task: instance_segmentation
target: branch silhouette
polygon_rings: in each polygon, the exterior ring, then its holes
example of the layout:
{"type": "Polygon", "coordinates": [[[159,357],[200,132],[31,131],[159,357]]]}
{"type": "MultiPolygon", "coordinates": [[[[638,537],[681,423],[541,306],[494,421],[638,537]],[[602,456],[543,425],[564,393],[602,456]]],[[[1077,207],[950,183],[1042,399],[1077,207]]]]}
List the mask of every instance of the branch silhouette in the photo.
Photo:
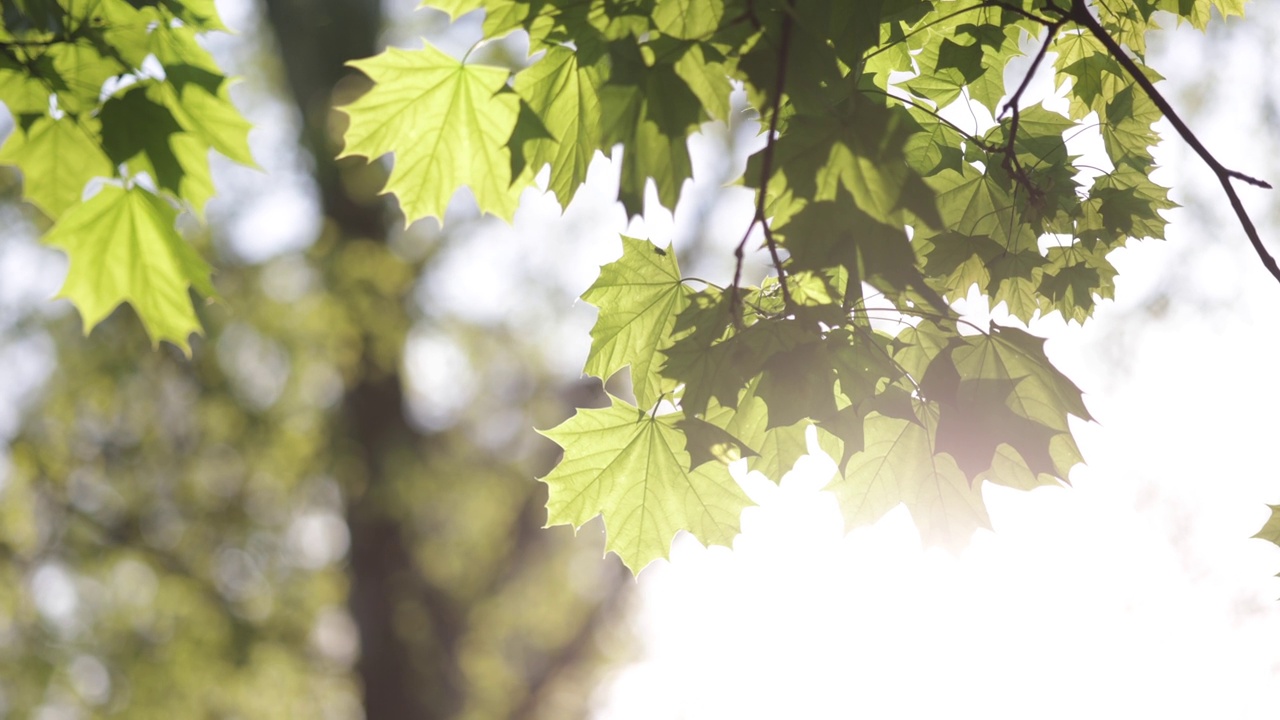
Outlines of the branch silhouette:
{"type": "MultiPolygon", "coordinates": [[[[736,262],[734,279],[731,288],[731,304],[734,323],[740,330],[743,325],[740,288],[746,244],[752,231],[758,224],[762,227],[767,246],[773,263],[777,271],[785,307],[789,310],[793,304],[775,239],[766,217],[767,187],[773,173],[773,156],[777,135],[781,104],[788,69],[793,20],[792,13],[788,12],[783,14],[779,50],[779,58],[773,96],[771,100],[768,137],[761,158],[760,186],[758,190],[755,213],[741,241],[735,249],[736,262]]],[[[792,0],[788,0],[788,10],[792,0]]]]}
{"type": "Polygon", "coordinates": [[[1280,266],[1266,248],[1234,187],[1232,180],[1238,180],[1254,186],[1269,189],[1273,188],[1269,183],[1224,166],[1203,144],[1198,137],[1186,124],[1136,63],[1090,12],[1085,0],[1073,0],[1069,11],[1053,8],[1060,15],[1075,22],[1085,28],[1106,47],[1108,51],[1143,90],[1174,127],[1182,138],[1209,167],[1219,180],[1241,225],[1264,266],[1276,280],[1280,282],[1280,266]]]}

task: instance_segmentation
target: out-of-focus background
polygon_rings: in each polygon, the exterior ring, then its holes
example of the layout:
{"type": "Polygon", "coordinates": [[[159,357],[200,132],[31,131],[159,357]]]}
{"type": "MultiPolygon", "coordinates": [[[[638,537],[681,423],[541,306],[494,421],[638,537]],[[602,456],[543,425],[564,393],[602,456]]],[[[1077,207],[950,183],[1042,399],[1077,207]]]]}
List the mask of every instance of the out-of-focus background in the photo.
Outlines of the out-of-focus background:
{"type": "MultiPolygon", "coordinates": [[[[757,502],[733,551],[679,539],[672,557],[631,580],[614,557],[601,560],[601,527],[543,529],[545,492],[535,481],[555,460],[555,446],[534,433],[603,398],[599,386],[578,377],[594,312],[572,300],[619,251],[618,232],[674,243],[689,274],[726,276],[750,206],[747,190],[725,186],[760,141],[747,112],[731,127],[709,125],[693,145],[697,173],[674,217],[659,212],[629,223],[615,203],[616,169],[598,158],[587,186],[567,211],[530,191],[513,226],[478,217],[463,192],[442,229],[429,221],[405,228],[393,205],[378,197],[386,166],[334,160],[345,119],[331,108],[356,97],[366,85],[344,62],[425,37],[460,56],[481,36],[475,15],[454,24],[409,0],[218,0],[225,21],[239,34],[209,37],[209,47],[241,82],[231,94],[256,127],[250,139],[263,173],[219,164],[207,230],[191,222],[190,237],[215,264],[221,301],[203,311],[208,333],[189,362],[168,346],[153,352],[133,315],[121,310],[86,339],[68,305],[50,301],[66,265],[36,241],[44,220],[18,203],[18,177],[0,173],[0,619],[0,717],[396,720],[532,718],[1023,717],[1273,717],[1280,708],[1280,549],[1249,538],[1280,498],[1276,311],[1280,290],[1260,267],[1208,171],[1166,131],[1162,176],[1184,208],[1170,213],[1170,240],[1121,251],[1117,294],[1084,329],[1051,318],[1034,326],[1101,422],[1077,427],[1089,466],[1072,473],[1073,489],[987,492],[996,533],[981,532],[962,555],[922,550],[904,512],[846,536],[823,485],[828,460],[810,457],[779,485],[754,475],[741,479],[757,502]]],[[[1280,8],[1255,2],[1248,18],[1201,34],[1187,27],[1156,36],[1150,61],[1167,76],[1166,93],[1228,167],[1280,180],[1280,8]]],[[[1273,194],[1241,190],[1266,238],[1280,240],[1280,203],[1273,194]]],[[[471,57],[518,67],[527,52],[518,37],[482,46],[471,57]]]]}

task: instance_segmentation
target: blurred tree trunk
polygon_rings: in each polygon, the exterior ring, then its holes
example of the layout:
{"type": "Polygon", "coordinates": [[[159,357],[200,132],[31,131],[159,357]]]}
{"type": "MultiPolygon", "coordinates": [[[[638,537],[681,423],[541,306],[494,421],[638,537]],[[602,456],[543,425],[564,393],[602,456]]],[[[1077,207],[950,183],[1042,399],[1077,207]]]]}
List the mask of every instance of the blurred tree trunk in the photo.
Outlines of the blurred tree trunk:
{"type": "MultiPolygon", "coordinates": [[[[343,402],[341,424],[355,446],[358,478],[341,478],[347,488],[347,518],[351,539],[351,578],[349,608],[359,630],[361,653],[357,668],[363,684],[365,713],[372,720],[422,720],[451,717],[458,709],[457,691],[444,672],[423,674],[395,628],[400,584],[412,581],[416,573],[397,518],[389,514],[388,461],[414,437],[405,420],[403,395],[397,367],[371,355],[379,339],[364,337],[358,377],[349,386],[343,402]]],[[[311,152],[325,216],[332,222],[341,243],[362,239],[384,239],[387,233],[386,212],[381,203],[362,203],[350,197],[334,157],[337,149],[330,140],[328,123],[334,86],[350,72],[343,63],[374,54],[381,18],[379,3],[368,0],[268,0],[266,5],[294,99],[304,118],[303,142],[311,152]]],[[[454,611],[444,598],[421,598],[433,605],[435,640],[447,653],[456,638],[454,611]]],[[[404,312],[395,302],[385,304],[383,309],[404,312]]],[[[407,326],[408,318],[395,318],[394,326],[407,326]]]]}
{"type": "MultiPolygon", "coordinates": [[[[349,608],[359,630],[361,653],[357,668],[363,683],[365,713],[370,720],[425,720],[450,717],[458,708],[454,688],[440,677],[422,677],[395,629],[397,587],[415,574],[410,553],[400,531],[399,522],[387,512],[387,460],[412,439],[413,431],[406,426],[398,367],[370,356],[378,339],[364,337],[358,376],[347,388],[339,424],[358,449],[355,455],[360,479],[340,478],[347,492],[347,518],[351,540],[351,578],[349,608]]],[[[314,158],[315,178],[322,200],[322,209],[341,243],[362,239],[382,240],[388,231],[383,203],[363,203],[349,196],[337,163],[328,125],[334,86],[351,72],[345,62],[374,54],[382,17],[379,3],[373,0],[267,0],[266,6],[292,94],[303,118],[302,141],[314,158]]],[[[439,642],[450,645],[453,621],[446,619],[439,623],[439,642]]],[[[439,617],[451,618],[453,612],[444,606],[433,608],[439,617]]],[[[383,308],[404,315],[401,304],[386,303],[383,308]]],[[[408,318],[398,317],[392,323],[400,327],[408,326],[408,318]]]]}
{"type": "MultiPolygon", "coordinates": [[[[414,559],[414,540],[406,536],[404,512],[397,506],[397,459],[431,451],[431,440],[419,437],[407,423],[400,371],[400,353],[410,322],[402,289],[384,286],[376,293],[340,293],[351,305],[349,313],[364,330],[358,376],[349,380],[338,425],[350,444],[349,463],[340,479],[347,493],[347,519],[351,536],[349,608],[359,630],[362,651],[357,667],[363,686],[365,712],[368,720],[427,720],[458,717],[468,702],[468,682],[459,666],[460,643],[467,632],[468,612],[456,595],[423,579],[414,559]]],[[[305,122],[301,140],[314,157],[315,178],[333,239],[325,265],[343,262],[343,245],[385,241],[389,228],[387,207],[369,191],[353,198],[351,189],[358,182],[344,176],[344,170],[360,172],[359,184],[381,183],[382,177],[360,161],[333,161],[340,148],[332,120],[333,107],[335,88],[343,81],[364,80],[344,63],[375,54],[382,17],[376,0],[266,0],[265,4],[293,96],[305,122]]],[[[623,587],[620,573],[611,574],[609,590],[582,614],[576,629],[540,657],[526,673],[525,685],[506,704],[511,717],[533,717],[558,673],[593,655],[589,641],[623,587]]],[[[543,541],[543,489],[530,485],[512,531],[515,548],[493,579],[484,582],[495,595],[503,581],[517,577],[528,548],[543,541]]],[[[458,551],[442,543],[430,552],[448,553],[458,551]]],[[[482,591],[474,596],[477,602],[487,600],[482,591]]],[[[340,267],[330,267],[330,275],[343,272],[340,267]]]]}

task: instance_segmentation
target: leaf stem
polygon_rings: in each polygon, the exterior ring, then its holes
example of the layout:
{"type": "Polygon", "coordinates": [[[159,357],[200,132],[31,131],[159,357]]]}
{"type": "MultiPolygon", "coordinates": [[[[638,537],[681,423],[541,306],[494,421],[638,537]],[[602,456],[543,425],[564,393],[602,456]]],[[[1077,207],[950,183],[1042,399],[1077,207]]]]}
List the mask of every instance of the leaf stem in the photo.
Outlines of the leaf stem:
{"type": "Polygon", "coordinates": [[[715,283],[696,276],[688,276],[681,278],[681,282],[698,282],[723,292],[725,288],[715,283]]]}
{"type": "Polygon", "coordinates": [[[899,96],[877,88],[860,88],[860,92],[868,94],[879,94],[908,106],[916,108],[928,114],[936,119],[943,125],[953,130],[964,139],[977,144],[986,149],[990,147],[986,141],[968,132],[940,114],[935,110],[910,98],[899,96]]]}

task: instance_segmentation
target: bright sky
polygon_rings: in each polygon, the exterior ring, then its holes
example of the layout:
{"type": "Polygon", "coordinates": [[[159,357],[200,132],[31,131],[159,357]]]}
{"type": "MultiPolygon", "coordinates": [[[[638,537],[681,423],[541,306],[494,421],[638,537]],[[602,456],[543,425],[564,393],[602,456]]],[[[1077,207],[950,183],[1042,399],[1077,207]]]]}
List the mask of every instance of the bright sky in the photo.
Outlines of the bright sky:
{"type": "MultiPolygon", "coordinates": [[[[1250,537],[1268,517],[1264,503],[1280,503],[1280,477],[1275,458],[1280,377],[1268,369],[1280,353],[1275,320],[1280,290],[1261,268],[1208,174],[1189,153],[1172,147],[1162,154],[1166,183],[1195,187],[1215,214],[1171,213],[1170,241],[1119,253],[1118,304],[1106,303],[1086,328],[1045,321],[1032,329],[1050,337],[1049,356],[1082,387],[1097,423],[1075,427],[1089,465],[1072,473],[1073,487],[1024,493],[988,485],[985,494],[996,532],[981,531],[962,554],[922,549],[908,514],[901,506],[877,525],[845,535],[833,498],[820,490],[832,467],[827,458],[808,458],[778,485],[756,475],[742,480],[759,507],[746,511],[735,547],[705,549],[689,536],[678,539],[670,562],[652,565],[638,580],[643,600],[635,621],[642,646],[635,663],[619,671],[598,695],[600,720],[983,717],[988,718],[1275,718],[1280,708],[1280,549],[1250,537]],[[1143,303],[1174,282],[1186,283],[1158,318],[1143,303]]],[[[1263,82],[1258,46],[1233,43],[1234,54],[1212,56],[1240,82],[1202,100],[1220,105],[1193,123],[1229,166],[1264,174],[1277,172],[1272,156],[1261,158],[1256,112],[1240,89],[1263,82]]],[[[1197,32],[1174,33],[1152,61],[1169,76],[1202,79],[1206,51],[1197,32]]],[[[1272,196],[1247,197],[1265,237],[1280,237],[1280,224],[1264,220],[1280,206],[1272,196]]],[[[1274,7],[1258,9],[1249,21],[1265,27],[1280,16],[1274,7]]],[[[1178,101],[1196,93],[1169,82],[1178,101]]]]}

